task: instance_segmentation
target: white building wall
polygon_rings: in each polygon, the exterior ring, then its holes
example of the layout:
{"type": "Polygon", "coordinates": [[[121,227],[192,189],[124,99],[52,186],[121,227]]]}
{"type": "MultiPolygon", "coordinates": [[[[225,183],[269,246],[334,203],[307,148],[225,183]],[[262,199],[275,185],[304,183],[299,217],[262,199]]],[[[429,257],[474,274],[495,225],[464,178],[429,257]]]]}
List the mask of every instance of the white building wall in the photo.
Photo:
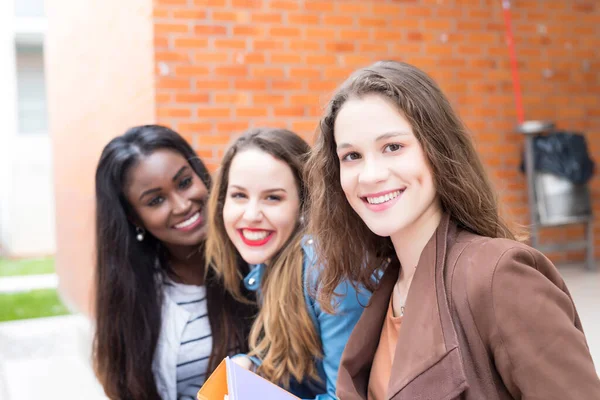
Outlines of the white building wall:
{"type": "Polygon", "coordinates": [[[47,127],[45,84],[43,69],[43,53],[39,52],[43,47],[46,25],[42,0],[8,0],[0,2],[0,65],[0,113],[3,122],[0,131],[0,255],[12,257],[20,257],[55,253],[54,196],[53,194],[51,150],[47,127]]]}

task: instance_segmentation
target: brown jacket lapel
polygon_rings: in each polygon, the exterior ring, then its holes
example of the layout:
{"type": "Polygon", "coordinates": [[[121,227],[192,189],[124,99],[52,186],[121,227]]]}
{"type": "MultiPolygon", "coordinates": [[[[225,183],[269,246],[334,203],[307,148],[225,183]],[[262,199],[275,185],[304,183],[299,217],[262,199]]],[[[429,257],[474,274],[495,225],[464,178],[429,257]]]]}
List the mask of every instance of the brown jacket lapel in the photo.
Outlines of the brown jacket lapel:
{"type": "Polygon", "coordinates": [[[457,335],[453,325],[448,302],[444,274],[447,245],[450,232],[450,240],[454,237],[454,226],[450,229],[449,217],[445,215],[436,231],[422,252],[407,298],[405,314],[399,336],[389,386],[388,399],[409,399],[420,398],[443,399],[452,394],[458,393],[466,388],[466,379],[459,352],[457,335]]]}
{"type": "MultiPolygon", "coordinates": [[[[413,399],[417,398],[441,400],[451,398],[466,389],[466,379],[458,347],[457,335],[453,325],[447,298],[444,275],[444,266],[450,225],[448,216],[444,216],[438,228],[423,250],[407,297],[406,310],[399,336],[390,381],[388,395],[388,399],[413,399]]],[[[384,274],[379,289],[374,293],[370,303],[355,328],[347,344],[342,360],[338,377],[338,396],[343,400],[366,399],[370,369],[379,340],[383,323],[394,285],[398,277],[399,266],[397,261],[391,263],[384,274]]],[[[451,226],[450,241],[454,236],[455,227],[451,226]]]]}
{"type": "Polygon", "coordinates": [[[337,396],[341,399],[362,399],[367,400],[368,383],[371,367],[377,347],[392,292],[399,273],[399,266],[397,261],[388,266],[381,280],[378,288],[371,298],[367,308],[356,325],[348,341],[343,354],[338,375],[338,389],[337,396]]]}

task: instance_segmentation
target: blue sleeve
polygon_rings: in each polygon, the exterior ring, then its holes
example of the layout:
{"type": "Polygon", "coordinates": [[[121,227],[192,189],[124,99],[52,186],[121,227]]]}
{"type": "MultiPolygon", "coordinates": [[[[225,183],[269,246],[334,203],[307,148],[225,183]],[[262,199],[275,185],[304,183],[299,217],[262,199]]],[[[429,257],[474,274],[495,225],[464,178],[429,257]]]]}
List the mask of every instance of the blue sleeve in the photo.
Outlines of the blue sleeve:
{"type": "Polygon", "coordinates": [[[325,376],[326,393],[317,395],[315,400],[336,400],[336,384],[341,357],[346,344],[355,325],[358,321],[369,299],[370,295],[364,288],[358,294],[349,282],[344,282],[336,289],[336,293],[342,295],[334,299],[335,309],[335,314],[329,314],[323,311],[317,302],[313,300],[312,304],[319,327],[321,341],[323,354],[323,368],[325,376]]]}

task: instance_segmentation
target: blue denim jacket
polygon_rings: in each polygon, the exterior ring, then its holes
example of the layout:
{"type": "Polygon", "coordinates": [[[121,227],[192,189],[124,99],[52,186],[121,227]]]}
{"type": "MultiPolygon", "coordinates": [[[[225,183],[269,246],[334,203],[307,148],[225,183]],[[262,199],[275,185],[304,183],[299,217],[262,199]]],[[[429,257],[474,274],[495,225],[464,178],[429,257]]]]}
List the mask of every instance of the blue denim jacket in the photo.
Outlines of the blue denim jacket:
{"type": "MultiPolygon", "coordinates": [[[[321,382],[310,381],[298,382],[292,382],[289,391],[296,396],[304,399],[327,400],[337,399],[335,394],[338,370],[342,354],[349,337],[371,295],[367,290],[363,289],[358,292],[347,282],[343,282],[335,291],[343,296],[335,298],[335,315],[328,314],[323,311],[316,300],[311,295],[309,288],[314,287],[318,281],[318,269],[315,265],[316,257],[311,239],[306,238],[303,242],[304,258],[303,265],[304,287],[304,295],[308,312],[314,324],[321,341],[323,358],[315,360],[321,382]]],[[[265,268],[265,264],[255,265],[243,282],[249,290],[259,291],[265,268]]],[[[253,357],[252,361],[256,364],[260,364],[259,360],[253,357]]]]}

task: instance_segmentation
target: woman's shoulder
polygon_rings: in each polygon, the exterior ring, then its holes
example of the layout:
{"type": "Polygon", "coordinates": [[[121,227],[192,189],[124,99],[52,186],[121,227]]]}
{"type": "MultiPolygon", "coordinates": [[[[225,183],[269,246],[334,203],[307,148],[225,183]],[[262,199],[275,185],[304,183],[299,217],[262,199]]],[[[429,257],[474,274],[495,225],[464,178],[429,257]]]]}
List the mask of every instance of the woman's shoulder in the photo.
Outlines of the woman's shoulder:
{"type": "Polygon", "coordinates": [[[455,244],[450,252],[450,259],[455,258],[457,263],[462,263],[467,262],[477,264],[482,267],[486,266],[493,269],[516,258],[528,258],[536,261],[541,258],[547,260],[545,256],[538,250],[522,242],[516,240],[505,238],[491,238],[463,231],[458,234],[455,244]]]}
{"type": "MultiPolygon", "coordinates": [[[[304,253],[304,261],[303,266],[305,294],[307,298],[310,298],[315,307],[321,309],[316,299],[319,288],[320,276],[323,270],[324,266],[319,260],[313,238],[307,234],[303,239],[302,245],[304,253]]],[[[359,285],[355,285],[344,279],[337,287],[335,291],[336,296],[332,300],[332,305],[337,309],[352,308],[359,307],[361,310],[368,303],[371,293],[363,287],[359,285]]]]}
{"type": "Polygon", "coordinates": [[[319,258],[317,255],[316,245],[312,236],[307,234],[302,237],[301,241],[301,245],[303,253],[303,274],[305,282],[308,286],[316,284],[323,269],[323,265],[319,262],[319,258]]]}
{"type": "Polygon", "coordinates": [[[521,288],[526,288],[540,281],[546,281],[563,290],[565,289],[565,284],[558,270],[548,258],[538,250],[524,243],[514,240],[503,238],[490,238],[468,233],[470,234],[459,234],[456,243],[450,251],[447,258],[452,276],[452,280],[461,279],[463,284],[454,287],[464,287],[472,296],[476,295],[480,298],[494,297],[499,293],[504,295],[509,291],[515,293],[520,292],[521,288]],[[500,287],[507,285],[509,283],[511,287],[500,287]]]}

